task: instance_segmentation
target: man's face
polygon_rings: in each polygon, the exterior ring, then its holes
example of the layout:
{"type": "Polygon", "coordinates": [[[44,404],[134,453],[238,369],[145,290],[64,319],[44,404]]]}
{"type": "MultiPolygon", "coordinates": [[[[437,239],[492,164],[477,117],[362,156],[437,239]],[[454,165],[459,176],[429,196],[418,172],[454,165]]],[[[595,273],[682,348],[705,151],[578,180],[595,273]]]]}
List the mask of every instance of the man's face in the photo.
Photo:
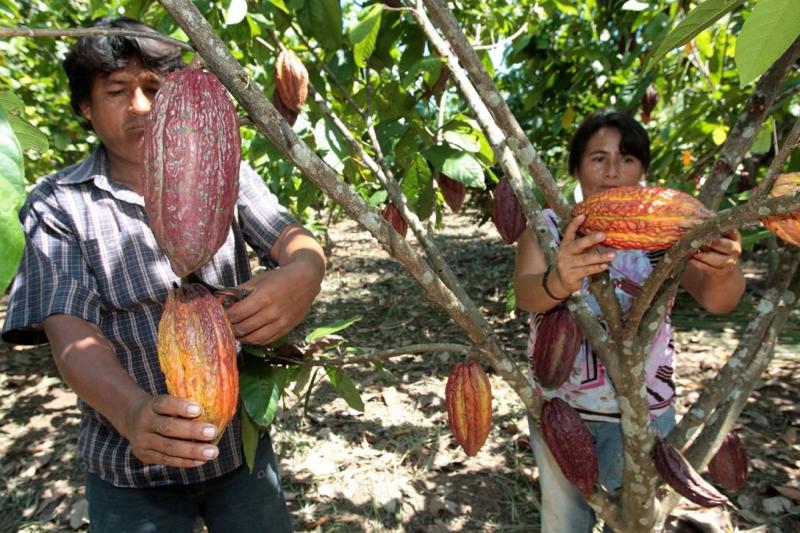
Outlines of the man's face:
{"type": "Polygon", "coordinates": [[[97,135],[108,151],[110,158],[138,165],[143,164],[143,139],[145,118],[150,109],[154,97],[161,85],[161,76],[153,71],[144,69],[139,58],[131,58],[126,67],[113,71],[109,74],[96,76],[93,81],[90,96],[81,106],[81,110],[86,119],[91,123],[97,135]]]}

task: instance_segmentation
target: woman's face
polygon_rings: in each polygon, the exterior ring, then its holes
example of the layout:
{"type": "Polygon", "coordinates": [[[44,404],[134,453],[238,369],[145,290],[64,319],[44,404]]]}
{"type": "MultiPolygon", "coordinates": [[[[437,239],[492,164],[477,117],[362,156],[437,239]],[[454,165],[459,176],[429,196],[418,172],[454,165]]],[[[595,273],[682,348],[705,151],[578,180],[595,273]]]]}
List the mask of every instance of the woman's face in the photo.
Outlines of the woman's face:
{"type": "Polygon", "coordinates": [[[645,174],[642,163],[638,158],[630,154],[624,155],[620,153],[620,145],[621,135],[618,129],[613,127],[603,127],[593,134],[586,146],[574,176],[579,180],[584,198],[588,198],[594,194],[608,188],[637,185],[643,179],[645,174]]]}

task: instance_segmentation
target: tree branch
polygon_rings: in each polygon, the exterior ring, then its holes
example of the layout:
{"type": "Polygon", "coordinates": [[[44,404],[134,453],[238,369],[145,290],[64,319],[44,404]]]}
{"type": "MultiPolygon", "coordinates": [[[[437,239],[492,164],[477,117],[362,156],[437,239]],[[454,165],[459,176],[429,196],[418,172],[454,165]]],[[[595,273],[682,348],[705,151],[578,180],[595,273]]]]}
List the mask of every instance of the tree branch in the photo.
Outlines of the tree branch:
{"type": "Polygon", "coordinates": [[[334,359],[325,359],[321,358],[311,359],[302,359],[291,357],[283,357],[269,354],[268,359],[277,361],[283,364],[289,364],[314,367],[319,366],[344,366],[368,363],[373,363],[377,361],[386,360],[399,356],[426,353],[434,353],[447,352],[465,355],[474,354],[476,349],[472,346],[449,343],[433,343],[429,344],[414,344],[385,350],[377,351],[356,357],[342,357],[334,359]]]}
{"type": "Polygon", "coordinates": [[[9,28],[0,28],[0,37],[56,38],[57,37],[71,37],[76,38],[88,36],[123,36],[157,40],[171,44],[183,49],[193,51],[193,47],[189,44],[159,33],[152,32],[121,29],[101,28],[46,29],[17,27],[11,27],[9,28]]]}
{"type": "Polygon", "coordinates": [[[757,201],[768,195],[777,178],[779,172],[792,152],[798,145],[798,140],[800,137],[800,118],[798,118],[785,139],[783,144],[771,163],[767,172],[756,190],[751,196],[749,202],[752,203],[757,201]]]}

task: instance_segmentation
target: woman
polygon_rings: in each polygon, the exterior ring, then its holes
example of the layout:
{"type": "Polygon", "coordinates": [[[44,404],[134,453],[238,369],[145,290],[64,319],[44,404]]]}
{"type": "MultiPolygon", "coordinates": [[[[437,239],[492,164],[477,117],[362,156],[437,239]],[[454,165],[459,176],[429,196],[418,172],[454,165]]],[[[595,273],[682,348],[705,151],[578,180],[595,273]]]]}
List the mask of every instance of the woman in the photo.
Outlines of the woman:
{"type": "MultiPolygon", "coordinates": [[[[532,231],[528,230],[520,237],[517,246],[515,285],[517,306],[531,313],[528,353],[530,357],[542,315],[578,290],[584,293],[592,310],[598,315],[598,304],[588,293],[588,276],[608,270],[623,311],[631,305],[636,286],[642,286],[663,253],[638,250],[613,250],[600,245],[606,236],[598,232],[579,237],[576,233],[585,217],[579,216],[571,220],[561,236],[558,231],[558,219],[552,210],[544,210],[545,218],[558,245],[555,263],[550,269],[532,231]]],[[[579,182],[584,199],[610,187],[642,185],[650,162],[650,145],[646,132],[637,121],[621,113],[608,112],[591,116],[581,124],[570,143],[569,172],[579,182]]],[[[600,483],[611,493],[619,489],[624,465],[619,410],[614,389],[601,363],[584,341],[569,380],[556,390],[536,389],[545,397],[561,397],[577,410],[591,431],[597,452],[600,472],[600,483]]],[[[710,313],[726,313],[735,308],[744,290],[744,280],[738,259],[741,253],[741,237],[734,231],[711,242],[706,248],[693,254],[681,280],[682,286],[710,313]]],[[[595,515],[579,491],[566,480],[536,429],[531,429],[542,494],[542,531],[546,533],[576,533],[593,531],[595,515]]],[[[674,427],[673,386],[674,353],[670,322],[668,316],[654,337],[647,361],[646,378],[651,420],[655,431],[663,437],[674,427]]]]}

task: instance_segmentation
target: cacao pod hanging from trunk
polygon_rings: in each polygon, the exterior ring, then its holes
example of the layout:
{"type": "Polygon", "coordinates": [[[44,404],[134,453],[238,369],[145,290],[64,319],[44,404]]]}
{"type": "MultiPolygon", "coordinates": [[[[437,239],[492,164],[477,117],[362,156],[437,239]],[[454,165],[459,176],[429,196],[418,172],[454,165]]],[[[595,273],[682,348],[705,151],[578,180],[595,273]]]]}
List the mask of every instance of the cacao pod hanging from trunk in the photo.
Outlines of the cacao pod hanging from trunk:
{"type": "Polygon", "coordinates": [[[239,128],[236,110],[224,87],[212,73],[194,68],[186,68],[167,74],[147,116],[145,130],[145,162],[143,193],[148,223],[161,250],[165,253],[175,274],[183,278],[209,261],[225,241],[229,233],[238,196],[241,155],[239,128]]]}
{"type": "Polygon", "coordinates": [[[453,213],[457,213],[462,205],[464,201],[466,193],[466,188],[464,184],[439,173],[436,178],[436,179],[445,201],[453,213]]]}
{"type": "Polygon", "coordinates": [[[712,507],[728,503],[728,499],[700,476],[682,455],[672,445],[657,437],[653,447],[652,454],[656,469],[664,481],[679,494],[694,503],[703,507],[712,507]]]}
{"type": "Polygon", "coordinates": [[[190,284],[172,289],[168,295],[158,329],[157,353],[169,395],[196,401],[204,410],[198,419],[216,425],[217,431],[216,443],[236,413],[238,401],[239,381],[235,337],[221,305],[201,284],[190,284]]]}
{"type": "Polygon", "coordinates": [[[514,193],[506,177],[502,177],[500,180],[493,193],[493,200],[492,219],[503,240],[508,244],[513,244],[519,237],[526,227],[527,221],[521,206],[514,193]]]}
{"type": "MultiPolygon", "coordinates": [[[[788,213],[766,217],[760,220],[767,229],[786,242],[800,247],[800,210],[796,210],[788,213]]],[[[769,198],[794,194],[800,187],[800,172],[782,174],[778,176],[769,194],[769,198]]]]}
{"type": "Polygon", "coordinates": [[[491,424],[492,416],[492,399],[490,383],[487,376],[478,363],[473,361],[464,363],[457,363],[452,369],[447,382],[445,392],[447,410],[449,423],[455,439],[462,447],[468,456],[475,456],[487,439],[491,424]]]}
{"type": "Polygon", "coordinates": [[[567,381],[573,369],[577,355],[583,341],[583,336],[566,307],[560,305],[544,314],[536,330],[536,339],[530,362],[533,373],[542,388],[551,389],[557,388],[567,381]]]}
{"type": "Polygon", "coordinates": [[[275,108],[288,124],[292,126],[296,123],[299,113],[294,111],[290,109],[284,105],[277,92],[273,94],[272,103],[275,108]]]}
{"type": "Polygon", "coordinates": [[[607,189],[599,192],[579,203],[573,208],[572,216],[585,215],[586,217],[579,230],[583,234],[601,231],[605,233],[606,237],[602,244],[613,248],[647,250],[667,249],[694,227],[711,216],[711,212],[698,200],[686,193],[668,188],[652,187],[626,186],[607,189]]]}
{"type": "Polygon", "coordinates": [[[407,223],[394,204],[390,202],[384,208],[381,213],[384,219],[386,219],[401,236],[406,237],[408,229],[407,223]]]}
{"type": "Polygon", "coordinates": [[[726,489],[733,491],[738,491],[743,487],[747,479],[749,467],[746,451],[742,442],[738,435],[735,431],[731,431],[725,438],[719,449],[708,464],[708,471],[714,481],[726,489]]]}
{"type": "Polygon", "coordinates": [[[284,105],[290,110],[299,113],[307,98],[309,77],[306,69],[299,57],[291,50],[285,49],[280,52],[275,64],[275,76],[276,90],[284,105]]]}
{"type": "Polygon", "coordinates": [[[554,398],[545,402],[542,408],[540,423],[541,434],[566,479],[572,483],[583,495],[588,497],[593,491],[599,476],[599,467],[596,453],[589,429],[574,409],[562,399],[554,398]]]}
{"type": "Polygon", "coordinates": [[[657,91],[654,85],[652,83],[648,85],[645,93],[642,97],[641,102],[642,109],[641,114],[643,124],[648,124],[651,118],[651,114],[659,99],[657,91]]]}

